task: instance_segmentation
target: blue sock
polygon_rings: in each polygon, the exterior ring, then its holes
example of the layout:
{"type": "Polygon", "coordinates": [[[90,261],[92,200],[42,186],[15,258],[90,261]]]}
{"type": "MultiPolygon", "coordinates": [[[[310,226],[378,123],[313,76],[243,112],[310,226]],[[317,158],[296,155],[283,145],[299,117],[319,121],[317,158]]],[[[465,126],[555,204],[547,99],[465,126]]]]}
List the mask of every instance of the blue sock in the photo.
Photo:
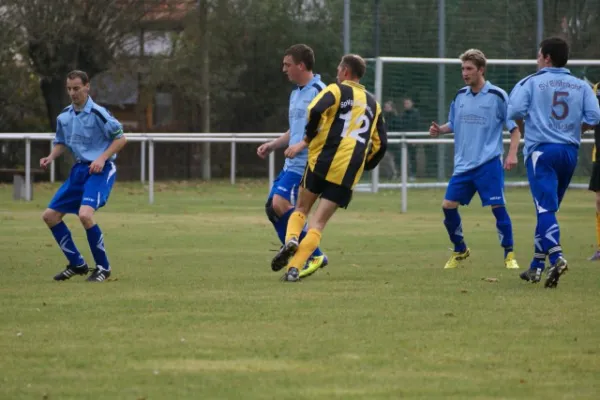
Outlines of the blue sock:
{"type": "MultiPolygon", "coordinates": [[[[294,211],[293,207],[277,219],[273,224],[281,243],[284,244],[286,235],[287,227],[288,222],[291,215],[294,211]]],[[[300,235],[299,240],[300,242],[306,236],[307,230],[305,225],[300,235]]],[[[318,247],[311,256],[319,256],[323,255],[322,251],[318,247]]]]}
{"type": "Polygon", "coordinates": [[[86,230],[88,242],[94,258],[96,265],[100,267],[105,270],[110,270],[110,265],[106,253],[104,246],[104,240],[102,232],[97,224],[86,230]]]}
{"type": "Polygon", "coordinates": [[[457,209],[445,209],[444,207],[443,211],[445,216],[444,224],[448,232],[450,240],[454,245],[454,252],[462,252],[466,251],[466,245],[464,241],[461,219],[457,209]]]}
{"type": "Polygon", "coordinates": [[[496,225],[500,242],[502,247],[504,248],[504,257],[506,257],[508,253],[513,251],[513,239],[511,219],[510,218],[505,207],[504,206],[498,207],[491,209],[496,219],[496,225]]]}
{"type": "Polygon", "coordinates": [[[539,268],[543,271],[545,267],[545,263],[546,255],[543,249],[542,244],[542,237],[539,232],[539,223],[536,227],[534,242],[534,256],[530,265],[530,269],[535,270],[539,268]]]}
{"type": "Polygon", "coordinates": [[[538,215],[538,225],[541,238],[542,247],[545,254],[548,254],[550,263],[554,264],[558,258],[562,256],[562,249],[560,245],[560,229],[554,212],[545,212],[538,215]]]}
{"type": "Polygon", "coordinates": [[[294,210],[293,207],[281,216],[277,218],[275,222],[272,221],[274,227],[279,238],[281,243],[285,244],[286,233],[287,229],[287,225],[290,217],[294,210]]]}
{"type": "Polygon", "coordinates": [[[50,229],[56,241],[59,245],[64,254],[68,260],[71,266],[79,266],[85,263],[85,262],[82,256],[75,245],[70,231],[63,220],[60,223],[54,226],[50,229]]]}

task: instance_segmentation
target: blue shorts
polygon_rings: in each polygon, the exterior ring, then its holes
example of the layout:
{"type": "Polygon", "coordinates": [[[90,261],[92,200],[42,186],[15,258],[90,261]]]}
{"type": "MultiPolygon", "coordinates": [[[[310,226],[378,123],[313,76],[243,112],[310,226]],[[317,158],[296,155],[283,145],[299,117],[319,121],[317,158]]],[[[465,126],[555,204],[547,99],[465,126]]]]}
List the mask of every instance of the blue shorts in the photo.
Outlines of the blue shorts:
{"type": "Polygon", "coordinates": [[[297,173],[284,170],[283,169],[274,181],[273,185],[269,194],[268,199],[272,199],[276,195],[283,197],[293,205],[296,203],[298,196],[298,189],[300,185],[302,179],[302,175],[297,173]]]}
{"type": "Polygon", "coordinates": [[[501,205],[505,205],[504,192],[504,173],[501,158],[495,158],[473,169],[457,175],[452,176],[449,182],[445,196],[446,200],[454,201],[467,206],[477,191],[483,206],[501,205]]]}
{"type": "Polygon", "coordinates": [[[72,167],[69,178],[66,180],[56,193],[48,206],[48,208],[64,213],[78,214],[81,206],[91,206],[96,210],[105,205],[109,196],[116,177],[116,165],[111,161],[107,161],[101,173],[95,174],[90,174],[89,169],[90,163],[86,163],[78,162],[72,167]]]}
{"type": "Polygon", "coordinates": [[[578,153],[578,149],[575,145],[561,144],[553,144],[552,143],[539,145],[529,156],[526,162],[527,172],[530,188],[538,215],[545,212],[557,212],[572,178],[577,164],[578,153]]]}

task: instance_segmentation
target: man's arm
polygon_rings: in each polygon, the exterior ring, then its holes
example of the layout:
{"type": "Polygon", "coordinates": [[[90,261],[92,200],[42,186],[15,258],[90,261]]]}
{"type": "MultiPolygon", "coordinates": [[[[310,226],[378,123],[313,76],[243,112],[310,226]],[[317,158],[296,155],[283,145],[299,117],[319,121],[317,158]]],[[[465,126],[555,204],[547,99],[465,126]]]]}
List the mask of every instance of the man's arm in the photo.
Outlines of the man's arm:
{"type": "MultiPolygon", "coordinates": [[[[518,83],[513,89],[510,95],[509,100],[507,112],[507,119],[512,120],[518,121],[523,119],[528,112],[531,102],[531,94],[529,81],[524,83],[518,83]]],[[[521,128],[520,124],[518,128],[521,128]]]]}
{"type": "Polygon", "coordinates": [[[371,139],[371,145],[369,153],[367,157],[364,169],[367,170],[371,170],[375,168],[379,163],[385,154],[387,147],[387,133],[385,125],[382,115],[380,112],[376,124],[376,128],[374,134],[371,139]]]}
{"type": "Polygon", "coordinates": [[[591,127],[600,124],[600,108],[598,100],[591,87],[585,86],[584,100],[583,123],[591,127]]]}
{"type": "Polygon", "coordinates": [[[40,167],[45,168],[66,151],[67,147],[66,144],[64,134],[60,120],[59,121],[58,117],[56,122],[57,126],[55,137],[53,141],[54,146],[53,147],[50,154],[46,157],[40,159],[40,167]]]}
{"type": "Polygon", "coordinates": [[[269,142],[268,143],[271,151],[277,149],[282,148],[288,146],[290,139],[290,131],[289,128],[286,132],[277,138],[269,142]]]}
{"type": "Polygon", "coordinates": [[[261,158],[266,158],[270,153],[276,149],[280,148],[285,147],[289,144],[290,136],[290,129],[283,134],[277,138],[268,142],[264,143],[258,147],[257,151],[257,155],[261,158]]]}
{"type": "Polygon", "coordinates": [[[336,104],[336,99],[329,87],[327,89],[322,91],[312,101],[308,108],[308,121],[305,128],[305,142],[309,143],[318,133],[318,129],[322,116],[328,109],[336,104]]]}

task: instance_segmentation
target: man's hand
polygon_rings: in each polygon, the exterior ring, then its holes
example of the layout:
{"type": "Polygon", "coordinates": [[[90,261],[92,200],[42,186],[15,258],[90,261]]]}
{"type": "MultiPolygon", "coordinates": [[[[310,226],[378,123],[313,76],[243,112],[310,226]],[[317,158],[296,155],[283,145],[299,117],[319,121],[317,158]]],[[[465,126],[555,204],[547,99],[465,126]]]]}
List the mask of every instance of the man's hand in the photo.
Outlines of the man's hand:
{"type": "Polygon", "coordinates": [[[90,174],[94,174],[101,173],[104,168],[104,167],[106,160],[103,156],[99,156],[96,160],[92,162],[89,168],[89,170],[90,174]]]}
{"type": "Polygon", "coordinates": [[[268,142],[259,146],[257,150],[257,154],[261,159],[265,159],[273,150],[272,142],[268,142]]]}
{"type": "Polygon", "coordinates": [[[40,167],[46,170],[51,163],[53,162],[53,158],[49,156],[45,157],[40,159],[40,167]]]}
{"type": "Polygon", "coordinates": [[[441,132],[440,126],[434,121],[433,120],[430,126],[429,131],[430,136],[434,137],[438,137],[441,132]]]}
{"type": "Polygon", "coordinates": [[[516,152],[511,152],[509,151],[504,163],[504,169],[508,170],[512,169],[518,165],[518,158],[516,152]]]}
{"type": "Polygon", "coordinates": [[[302,151],[308,146],[306,142],[302,141],[300,142],[288,147],[285,151],[284,154],[287,158],[293,159],[296,155],[302,151]]]}

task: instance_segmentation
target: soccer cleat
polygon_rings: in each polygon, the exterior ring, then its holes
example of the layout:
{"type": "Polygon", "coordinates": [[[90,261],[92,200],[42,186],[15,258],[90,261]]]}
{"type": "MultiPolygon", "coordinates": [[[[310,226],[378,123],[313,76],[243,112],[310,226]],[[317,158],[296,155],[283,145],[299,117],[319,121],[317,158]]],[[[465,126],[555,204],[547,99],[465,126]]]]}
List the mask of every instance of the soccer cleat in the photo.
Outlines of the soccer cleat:
{"type": "Polygon", "coordinates": [[[273,271],[278,271],[287,265],[290,259],[295,253],[299,246],[297,238],[292,238],[282,246],[278,252],[273,259],[271,265],[273,271]]]}
{"type": "Polygon", "coordinates": [[[504,263],[505,261],[505,267],[508,269],[519,269],[519,266],[515,258],[515,256],[514,252],[509,252],[505,258],[504,263]]]}
{"type": "Polygon", "coordinates": [[[55,275],[53,279],[57,281],[62,281],[70,279],[73,275],[87,275],[89,271],[89,266],[85,263],[79,266],[74,266],[68,265],[65,270],[61,271],[59,274],[55,275]]]}
{"type": "Polygon", "coordinates": [[[520,274],[519,277],[524,280],[533,283],[539,283],[541,279],[541,277],[543,270],[542,268],[536,268],[534,269],[528,269],[520,274]]]}
{"type": "Polygon", "coordinates": [[[309,259],[302,270],[300,272],[298,277],[303,278],[310,276],[320,268],[325,268],[328,264],[328,259],[326,255],[322,255],[320,256],[316,256],[309,259]]]}
{"type": "Polygon", "coordinates": [[[599,249],[589,258],[587,259],[590,261],[596,261],[600,260],[600,249],[599,249]]]}
{"type": "Polygon", "coordinates": [[[568,271],[568,267],[566,259],[561,256],[548,270],[547,277],[544,286],[546,288],[556,288],[561,275],[568,271]]]}
{"type": "Polygon", "coordinates": [[[285,273],[282,277],[281,280],[285,282],[298,282],[300,279],[299,272],[297,268],[293,267],[290,267],[285,273]]]}
{"type": "Polygon", "coordinates": [[[444,267],[444,269],[450,269],[455,268],[459,266],[460,262],[464,260],[470,256],[470,249],[468,248],[463,252],[453,252],[450,258],[447,262],[444,267]]]}
{"type": "Polygon", "coordinates": [[[91,275],[87,279],[88,282],[102,282],[111,276],[111,271],[109,270],[102,269],[97,266],[93,271],[91,275]]]}

